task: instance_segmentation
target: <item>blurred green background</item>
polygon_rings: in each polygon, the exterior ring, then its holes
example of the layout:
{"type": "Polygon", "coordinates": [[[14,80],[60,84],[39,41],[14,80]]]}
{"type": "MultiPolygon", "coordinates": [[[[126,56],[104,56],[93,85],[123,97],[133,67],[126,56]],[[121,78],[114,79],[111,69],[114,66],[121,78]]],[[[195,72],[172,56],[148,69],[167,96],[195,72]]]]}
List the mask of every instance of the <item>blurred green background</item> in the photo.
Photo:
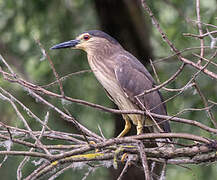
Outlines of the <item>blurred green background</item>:
{"type": "MultiPolygon", "coordinates": [[[[35,1],[31,0],[0,0],[0,53],[12,67],[17,74],[29,81],[39,85],[45,85],[56,80],[47,60],[43,60],[43,55],[38,45],[34,40],[39,40],[49,54],[55,66],[56,70],[61,77],[70,73],[75,72],[89,68],[86,58],[86,54],[81,51],[73,51],[69,49],[54,51],[50,51],[49,48],[58,43],[72,39],[78,34],[84,31],[94,29],[100,29],[106,31],[120,41],[123,46],[142,61],[151,72],[148,58],[157,59],[171,55],[170,49],[162,39],[159,34],[142,8],[139,1],[129,0],[64,0],[60,1],[44,0],[39,0],[35,1]]],[[[188,32],[198,34],[197,26],[193,23],[186,21],[186,17],[196,20],[195,1],[191,0],[166,0],[162,1],[158,0],[153,1],[149,0],[148,3],[159,21],[163,29],[174,44],[180,50],[190,47],[199,47],[200,43],[198,39],[184,37],[182,34],[188,32]]],[[[96,80],[92,73],[86,73],[72,76],[63,81],[65,95],[75,98],[81,99],[108,107],[115,107],[112,103],[106,96],[103,89],[96,80]]],[[[122,128],[118,117],[111,114],[95,110],[91,108],[71,103],[73,104],[64,104],[71,113],[81,123],[93,131],[99,134],[98,124],[101,128],[106,138],[110,138],[119,133],[122,128]]],[[[214,179],[217,175],[217,169],[216,164],[204,165],[185,166],[190,168],[172,165],[168,165],[167,176],[168,180],[214,179]]],[[[43,119],[49,109],[43,105],[38,103],[22,89],[18,86],[6,82],[0,75],[0,85],[9,91],[30,108],[42,119],[43,119]]],[[[168,114],[173,115],[185,108],[200,108],[204,107],[200,98],[194,93],[194,89],[188,89],[182,95],[167,103],[168,114]]],[[[22,127],[23,125],[19,120],[13,110],[7,102],[0,100],[0,121],[13,126],[22,127]]],[[[217,1],[213,0],[206,1],[201,0],[201,17],[203,22],[212,24],[216,24],[217,1]]],[[[180,64],[174,56],[167,61],[155,64],[161,82],[167,79],[176,71],[180,64]]],[[[16,179],[16,169],[23,157],[9,157],[0,169],[0,174],[5,180],[16,179]]],[[[197,80],[202,91],[209,100],[217,101],[216,93],[217,87],[213,85],[213,81],[208,76],[200,75],[197,80]]],[[[75,132],[71,125],[64,121],[53,112],[51,114],[48,125],[55,130],[70,132],[75,132]]],[[[169,88],[179,88],[186,84],[191,77],[196,71],[188,66],[176,81],[170,84],[169,88]]],[[[187,125],[171,123],[172,132],[188,132],[209,137],[211,136],[196,128],[187,125]]],[[[205,112],[194,112],[182,113],[182,117],[191,119],[202,122],[208,126],[212,126],[205,112]]],[[[101,168],[88,177],[89,180],[95,179],[106,180],[111,179],[112,175],[112,170],[101,168]]],[[[56,179],[82,179],[87,169],[82,170],[69,170],[56,179]]],[[[26,115],[25,117],[35,130],[40,130],[39,124],[26,115]]],[[[35,165],[28,164],[24,169],[24,176],[30,173],[35,165]]],[[[62,104],[59,100],[54,98],[48,100],[60,108],[62,104]]],[[[162,91],[165,100],[175,94],[162,91]]],[[[57,85],[47,88],[55,92],[59,92],[57,85]]],[[[205,46],[210,44],[209,38],[205,38],[205,46]]],[[[190,52],[186,52],[185,55],[194,60],[190,52]]],[[[212,51],[208,50],[206,56],[210,57],[212,51]]],[[[199,49],[193,52],[199,53],[199,49]]],[[[212,110],[216,112],[216,107],[212,110]]]]}

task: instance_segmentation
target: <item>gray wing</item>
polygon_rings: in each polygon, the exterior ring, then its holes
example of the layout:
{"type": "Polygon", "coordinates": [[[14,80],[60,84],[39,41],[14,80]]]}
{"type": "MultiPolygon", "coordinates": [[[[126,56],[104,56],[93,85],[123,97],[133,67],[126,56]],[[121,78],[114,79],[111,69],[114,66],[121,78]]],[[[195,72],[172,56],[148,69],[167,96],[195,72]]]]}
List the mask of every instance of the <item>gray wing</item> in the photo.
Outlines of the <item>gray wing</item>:
{"type": "MultiPolygon", "coordinates": [[[[120,56],[115,70],[115,72],[116,78],[120,86],[123,90],[128,98],[141,109],[145,110],[144,109],[144,107],[140,105],[142,104],[141,103],[146,107],[145,108],[149,110],[153,113],[164,115],[166,115],[167,114],[165,104],[162,104],[163,100],[161,95],[159,91],[155,91],[145,95],[139,98],[139,101],[134,97],[142,93],[146,90],[153,88],[154,84],[154,80],[150,74],[141,63],[134,57],[133,61],[132,63],[132,58],[127,56],[125,59],[123,55],[120,60],[120,56]],[[138,61],[138,62],[135,63],[135,61],[138,61]]],[[[170,127],[168,122],[160,123],[162,120],[160,119],[155,118],[155,119],[164,130],[166,132],[170,132],[170,127]]]]}

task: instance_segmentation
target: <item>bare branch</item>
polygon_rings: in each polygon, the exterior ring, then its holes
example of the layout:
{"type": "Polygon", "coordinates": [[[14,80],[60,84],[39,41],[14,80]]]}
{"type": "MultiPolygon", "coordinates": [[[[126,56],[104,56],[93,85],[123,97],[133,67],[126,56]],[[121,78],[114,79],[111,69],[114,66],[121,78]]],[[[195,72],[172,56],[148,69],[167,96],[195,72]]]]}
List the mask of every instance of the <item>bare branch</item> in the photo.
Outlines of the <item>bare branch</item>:
{"type": "MultiPolygon", "coordinates": [[[[207,33],[203,33],[203,26],[216,28],[216,26],[202,22],[202,10],[200,13],[200,0],[195,0],[196,4],[196,11],[195,20],[191,20],[175,7],[179,14],[186,18],[188,22],[194,22],[196,28],[199,34],[188,33],[183,36],[189,36],[198,41],[199,47],[189,47],[179,50],[168,37],[161,27],[145,0],[142,0],[142,5],[162,38],[171,49],[172,55],[168,55],[153,62],[151,60],[151,65],[157,80],[158,84],[151,89],[147,90],[136,97],[150,93],[162,89],[166,91],[167,98],[163,103],[169,103],[174,104],[184,101],[176,98],[181,98],[192,90],[197,91],[193,98],[197,98],[197,102],[202,102],[202,109],[200,105],[196,105],[184,106],[176,112],[169,112],[170,115],[161,115],[156,113],[152,113],[155,108],[147,109],[145,105],[141,104],[144,110],[119,110],[67,96],[65,96],[62,81],[72,76],[92,71],[85,70],[72,73],[65,76],[59,76],[52,61],[38,40],[44,59],[47,58],[51,67],[56,80],[46,85],[40,85],[30,82],[16,75],[9,63],[0,55],[1,62],[0,73],[3,83],[13,87],[17,85],[29,96],[33,97],[39,107],[43,104],[49,110],[42,121],[31,105],[20,101],[17,93],[4,86],[0,86],[0,99],[3,103],[7,103],[13,111],[15,116],[24,124],[24,127],[14,127],[3,122],[0,122],[0,145],[4,147],[4,151],[0,151],[4,159],[1,164],[7,162],[7,156],[24,156],[17,169],[17,180],[23,179],[30,180],[41,178],[53,180],[69,169],[82,168],[88,168],[87,173],[82,177],[85,179],[99,167],[118,167],[122,160],[123,153],[128,155],[124,166],[118,178],[120,180],[129,169],[130,165],[135,165],[142,170],[147,180],[151,179],[156,175],[152,172],[156,164],[162,165],[162,172],[158,175],[158,179],[163,180],[166,176],[167,164],[177,165],[194,164],[192,165],[217,162],[217,142],[215,137],[217,133],[217,125],[215,115],[213,110],[217,105],[217,101],[204,93],[203,87],[199,84],[201,76],[208,76],[208,79],[215,84],[217,79],[216,69],[217,65],[215,59],[217,52],[215,44],[217,39],[211,36],[217,32],[216,30],[209,31],[207,27],[207,33]],[[152,119],[155,125],[163,133],[149,133],[119,138],[115,138],[105,139],[103,130],[98,126],[100,135],[91,131],[86,127],[81,124],[73,117],[77,115],[72,113],[63,105],[59,108],[49,98],[54,98],[59,101],[78,104],[98,110],[115,114],[135,114],[144,115],[152,119]],[[48,122],[49,118],[49,112],[54,112],[59,115],[62,119],[68,121],[78,130],[77,134],[63,132],[51,129],[48,122]],[[173,61],[178,62],[179,67],[170,77],[163,82],[161,82],[154,64],[164,61],[164,63],[169,63],[169,59],[174,56],[173,61]],[[188,132],[184,129],[180,132],[165,133],[160,127],[160,124],[155,121],[155,117],[161,119],[161,123],[166,121],[175,122],[177,126],[183,124],[194,127],[205,132],[200,134],[196,131],[192,132],[188,132]],[[36,167],[23,178],[22,172],[25,166],[30,163],[31,158],[36,159],[32,162],[36,167]],[[196,119],[180,118],[187,113],[194,112],[203,114],[203,119],[196,119]],[[26,115],[41,126],[40,130],[36,130],[26,117],[26,115]],[[212,46],[204,46],[204,38],[209,36],[211,39],[212,46]],[[50,86],[58,84],[61,93],[55,93],[50,86]],[[187,70],[190,74],[184,81],[180,82],[180,77],[184,76],[187,70]],[[150,147],[150,144],[157,144],[157,147],[150,147]],[[16,148],[15,144],[20,146],[22,150],[16,148]],[[173,139],[169,142],[167,139],[173,139]],[[207,112],[208,116],[204,116],[207,112]],[[43,143],[45,139],[46,144],[43,143]]],[[[174,7],[174,4],[166,0],[166,3],[174,7]]],[[[163,69],[167,72],[171,69],[163,69]]]]}
{"type": "MultiPolygon", "coordinates": [[[[196,0],[196,10],[197,18],[197,22],[199,33],[200,36],[204,35],[203,34],[201,22],[200,11],[200,0],[196,0]]],[[[200,54],[201,58],[197,63],[198,64],[200,64],[202,60],[202,59],[204,56],[204,41],[201,37],[200,42],[201,50],[200,54]]]]}
{"type": "Polygon", "coordinates": [[[141,162],[142,160],[142,165],[144,170],[145,178],[147,180],[151,180],[151,178],[148,165],[146,153],[144,151],[145,148],[142,142],[139,142],[138,145],[138,150],[140,154],[141,162]]]}

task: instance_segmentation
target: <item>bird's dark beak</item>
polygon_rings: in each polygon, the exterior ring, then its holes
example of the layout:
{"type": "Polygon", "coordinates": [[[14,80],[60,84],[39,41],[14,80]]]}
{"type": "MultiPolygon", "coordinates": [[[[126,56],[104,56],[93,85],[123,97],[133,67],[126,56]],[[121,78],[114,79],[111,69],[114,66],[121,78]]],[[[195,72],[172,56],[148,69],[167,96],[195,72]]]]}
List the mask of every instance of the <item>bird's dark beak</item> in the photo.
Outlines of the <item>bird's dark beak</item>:
{"type": "Polygon", "coordinates": [[[71,41],[64,42],[56,45],[50,48],[51,49],[53,50],[54,49],[68,48],[72,48],[76,46],[76,45],[80,43],[80,41],[78,40],[69,40],[71,41]]]}

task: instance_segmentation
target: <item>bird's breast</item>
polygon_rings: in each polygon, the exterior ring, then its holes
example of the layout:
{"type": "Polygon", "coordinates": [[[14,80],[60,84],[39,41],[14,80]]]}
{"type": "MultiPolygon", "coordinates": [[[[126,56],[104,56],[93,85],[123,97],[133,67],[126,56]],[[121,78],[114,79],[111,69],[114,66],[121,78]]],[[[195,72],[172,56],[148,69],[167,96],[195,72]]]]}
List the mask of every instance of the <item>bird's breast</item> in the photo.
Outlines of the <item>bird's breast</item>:
{"type": "Polygon", "coordinates": [[[111,64],[107,63],[105,64],[104,62],[97,60],[94,58],[89,59],[88,57],[88,61],[92,71],[97,79],[101,84],[108,92],[112,97],[113,99],[116,95],[117,96],[122,93],[119,86],[115,76],[114,71],[112,71],[112,69],[111,64]]]}
{"type": "MultiPolygon", "coordinates": [[[[94,59],[95,58],[91,59],[88,58],[88,61],[91,68],[93,72],[97,79],[106,90],[112,98],[113,99],[115,104],[122,110],[129,110],[138,109],[138,107],[131,102],[126,95],[123,90],[120,86],[117,80],[114,72],[112,69],[112,65],[106,64],[107,66],[101,61],[101,62],[94,59]]],[[[142,118],[141,115],[136,115],[130,114],[132,115],[129,115],[134,124],[137,124],[137,121],[142,118]]]]}

